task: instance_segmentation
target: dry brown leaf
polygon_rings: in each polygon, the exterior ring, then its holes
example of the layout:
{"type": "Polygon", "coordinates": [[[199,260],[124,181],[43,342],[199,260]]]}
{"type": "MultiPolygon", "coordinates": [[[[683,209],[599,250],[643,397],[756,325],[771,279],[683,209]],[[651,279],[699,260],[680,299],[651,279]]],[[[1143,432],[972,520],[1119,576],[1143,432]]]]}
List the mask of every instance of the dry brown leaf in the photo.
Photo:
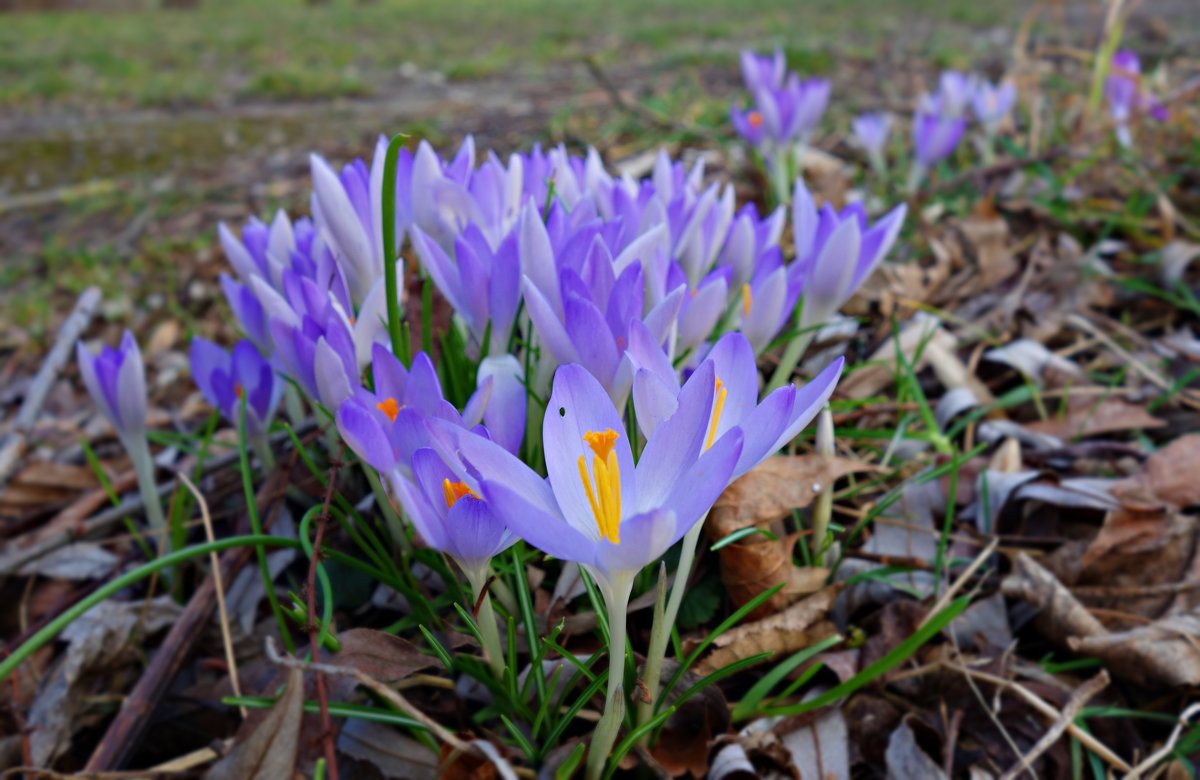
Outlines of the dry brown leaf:
{"type": "Polygon", "coordinates": [[[438,665],[438,660],[421,652],[417,646],[405,639],[373,629],[361,628],[339,632],[338,637],[342,648],[331,661],[337,665],[352,668],[365,673],[383,683],[392,683],[425,669],[438,665]]]}
{"type": "MultiPolygon", "coordinates": [[[[708,771],[709,747],[716,737],[729,731],[731,720],[729,706],[719,686],[707,686],[681,704],[664,725],[652,750],[653,759],[670,775],[679,776],[690,772],[693,777],[703,777],[708,771]]],[[[663,706],[674,704],[680,693],[689,688],[700,679],[688,671],[663,706]]],[[[664,666],[664,678],[673,675],[678,665],[669,661],[664,666]]]]}
{"type": "Polygon", "coordinates": [[[1200,469],[1200,435],[1190,434],[1176,439],[1167,446],[1151,455],[1145,462],[1140,473],[1119,482],[1112,487],[1112,494],[1128,506],[1154,506],[1161,502],[1181,509],[1200,504],[1200,481],[1195,477],[1200,469]]]}
{"type": "MultiPolygon", "coordinates": [[[[841,709],[833,708],[817,718],[805,722],[797,728],[796,719],[786,719],[776,726],[775,730],[790,754],[793,763],[801,778],[820,778],[824,780],[847,780],[851,777],[848,732],[846,721],[841,709]]],[[[814,696],[822,691],[813,691],[814,696]]]]}
{"type": "Polygon", "coordinates": [[[782,611],[756,622],[742,625],[724,633],[714,641],[712,651],[697,663],[696,673],[703,675],[758,653],[768,652],[777,656],[794,652],[809,646],[836,633],[834,625],[827,619],[840,587],[835,583],[805,598],[782,611]]]}
{"type": "MultiPolygon", "coordinates": [[[[953,336],[941,328],[938,319],[919,313],[902,328],[898,339],[887,338],[868,359],[863,366],[841,380],[838,387],[838,396],[860,400],[874,396],[894,383],[896,375],[896,341],[899,341],[900,349],[911,363],[919,348],[930,343],[936,343],[947,351],[953,351],[957,344],[953,336]]],[[[922,356],[913,367],[914,371],[920,371],[927,365],[926,350],[922,350],[922,356]]]]}
{"type": "Polygon", "coordinates": [[[1164,426],[1163,421],[1150,415],[1143,406],[1114,398],[1108,398],[1097,402],[1086,400],[1069,403],[1065,416],[1057,415],[1049,420],[1037,421],[1026,426],[1032,431],[1065,439],[1079,438],[1119,432],[1134,431],[1164,426]]]}
{"type": "Polygon", "coordinates": [[[772,531],[775,539],[763,534],[754,534],[724,546],[718,552],[722,580],[735,607],[746,603],[761,593],[781,583],[785,586],[761,605],[751,616],[758,617],[777,611],[804,594],[814,592],[825,582],[828,571],[796,567],[791,556],[797,535],[783,535],[782,524],[777,522],[793,510],[810,505],[819,493],[847,474],[872,470],[874,466],[847,459],[807,455],[770,458],[728,487],[710,512],[705,530],[711,540],[718,541],[741,529],[754,526],[772,531]]]}
{"type": "Polygon", "coordinates": [[[294,775],[298,755],[305,689],[303,673],[299,668],[290,668],[284,693],[263,720],[246,720],[236,739],[234,748],[205,774],[207,780],[218,780],[224,778],[244,778],[248,780],[286,780],[294,775]]]}

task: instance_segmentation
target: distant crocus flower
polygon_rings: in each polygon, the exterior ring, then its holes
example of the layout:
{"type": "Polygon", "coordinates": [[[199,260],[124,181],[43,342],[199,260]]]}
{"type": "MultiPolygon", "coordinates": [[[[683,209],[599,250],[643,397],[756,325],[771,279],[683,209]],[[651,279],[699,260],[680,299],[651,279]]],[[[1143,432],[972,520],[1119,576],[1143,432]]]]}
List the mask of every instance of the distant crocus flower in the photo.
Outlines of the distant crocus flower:
{"type": "Polygon", "coordinates": [[[838,213],[827,203],[819,212],[811,195],[801,179],[796,181],[792,210],[796,259],[793,263],[802,280],[804,299],[801,327],[806,328],[827,323],[883,260],[898,236],[908,209],[903,203],[871,225],[862,204],[854,202],[838,213]]]}
{"type": "Polygon", "coordinates": [[[1017,96],[1016,86],[1010,80],[994,85],[983,79],[979,79],[973,83],[971,98],[974,114],[989,136],[994,135],[1001,124],[1011,112],[1017,96]]]}
{"type": "Polygon", "coordinates": [[[274,370],[249,340],[239,341],[230,352],[201,337],[194,337],[190,349],[191,372],[194,380],[206,400],[232,424],[238,427],[242,400],[245,399],[247,434],[255,438],[264,434],[274,413],[282,391],[282,381],[277,378],[274,370]]]}
{"type": "Polygon", "coordinates": [[[775,193],[781,202],[786,201],[793,159],[800,144],[805,142],[823,114],[829,100],[830,84],[826,79],[814,78],[803,80],[795,73],[787,73],[782,51],[776,51],[773,57],[757,56],[750,52],[742,52],[743,77],[752,100],[749,109],[731,105],[730,117],[736,131],[763,155],[775,193]]]}
{"type": "Polygon", "coordinates": [[[1164,121],[1167,117],[1167,108],[1142,88],[1140,59],[1130,50],[1119,50],[1113,56],[1104,91],[1119,142],[1126,148],[1132,145],[1131,123],[1138,112],[1145,112],[1158,121],[1164,121]]]}
{"type": "Polygon", "coordinates": [[[938,89],[933,98],[937,108],[937,112],[947,117],[961,117],[965,115],[972,100],[973,84],[971,77],[959,71],[949,70],[940,74],[938,89]]]}
{"type": "MultiPolygon", "coordinates": [[[[113,426],[134,467],[149,523],[157,531],[165,530],[165,520],[155,478],[155,468],[146,435],[147,394],[143,361],[136,341],[130,331],[125,331],[117,349],[104,345],[98,354],[91,353],[80,341],[75,348],[81,376],[92,400],[113,426]]],[[[169,542],[164,533],[159,539],[159,550],[165,550],[169,542]]]]}
{"type": "Polygon", "coordinates": [[[94,402],[123,439],[143,437],[146,431],[147,397],[144,366],[138,345],[130,331],[126,330],[117,349],[104,344],[99,353],[91,353],[81,341],[76,347],[78,366],[85,385],[94,402]]]}
{"type": "Polygon", "coordinates": [[[891,127],[891,116],[882,112],[861,114],[852,121],[852,130],[855,142],[865,152],[872,167],[878,175],[884,175],[886,171],[885,150],[891,127]]]}
{"type": "Polygon", "coordinates": [[[934,112],[919,111],[913,116],[912,137],[914,149],[914,162],[909,181],[909,191],[915,191],[927,174],[930,168],[950,156],[959,142],[966,128],[967,122],[965,118],[948,116],[934,112]]]}

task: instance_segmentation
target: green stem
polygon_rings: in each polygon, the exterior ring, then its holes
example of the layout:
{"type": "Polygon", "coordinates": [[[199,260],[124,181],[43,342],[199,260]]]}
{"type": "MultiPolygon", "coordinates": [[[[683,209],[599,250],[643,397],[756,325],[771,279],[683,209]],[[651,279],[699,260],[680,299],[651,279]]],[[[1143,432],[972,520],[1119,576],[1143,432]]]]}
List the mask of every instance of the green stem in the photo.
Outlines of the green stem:
{"type": "Polygon", "coordinates": [[[800,360],[815,337],[816,331],[812,329],[807,329],[789,342],[769,382],[766,392],[768,394],[791,381],[794,372],[800,360]]]}
{"type": "Polygon", "coordinates": [[[399,304],[399,291],[395,258],[398,252],[395,233],[396,186],[398,157],[399,151],[405,139],[404,134],[397,134],[389,142],[386,153],[384,167],[382,199],[382,223],[386,304],[387,308],[388,328],[393,353],[399,357],[405,354],[403,347],[403,336],[399,304]]]}
{"type": "MultiPolygon", "coordinates": [[[[238,443],[239,449],[239,461],[247,513],[253,534],[257,536],[263,536],[261,520],[258,513],[247,444],[246,425],[247,404],[244,394],[240,402],[238,443]]],[[[256,548],[256,554],[267,597],[274,617],[279,627],[283,642],[289,653],[295,653],[295,646],[287,626],[287,619],[280,604],[274,587],[264,546],[260,544],[256,548]]]]}
{"type": "Polygon", "coordinates": [[[251,444],[264,472],[269,472],[275,470],[276,460],[265,432],[252,437],[251,444]]]}
{"type": "Polygon", "coordinates": [[[93,607],[117,593],[158,572],[175,566],[190,560],[237,547],[253,545],[260,548],[266,546],[300,548],[299,540],[259,535],[248,535],[229,538],[187,548],[168,554],[134,569],[102,586],[66,610],[23,643],[0,663],[0,681],[4,680],[30,656],[55,638],[62,630],[93,607]]]}
{"type": "Polygon", "coordinates": [[[485,567],[481,572],[468,573],[467,578],[470,584],[474,601],[480,605],[476,618],[476,623],[479,629],[486,659],[496,678],[502,680],[505,672],[505,660],[499,636],[496,618],[490,595],[487,590],[488,571],[485,567]]]}
{"type": "Polygon", "coordinates": [[[387,526],[389,533],[397,545],[404,554],[411,554],[412,548],[404,523],[392,504],[375,470],[369,465],[364,462],[362,467],[387,526]]]}
{"type": "Polygon", "coordinates": [[[653,626],[644,668],[644,683],[652,701],[639,703],[637,723],[643,724],[649,721],[659,703],[659,685],[668,642],[679,611],[690,574],[699,540],[706,519],[706,515],[686,533],[681,543],[679,564],[677,568],[674,583],[661,622],[656,620],[653,626]]]}

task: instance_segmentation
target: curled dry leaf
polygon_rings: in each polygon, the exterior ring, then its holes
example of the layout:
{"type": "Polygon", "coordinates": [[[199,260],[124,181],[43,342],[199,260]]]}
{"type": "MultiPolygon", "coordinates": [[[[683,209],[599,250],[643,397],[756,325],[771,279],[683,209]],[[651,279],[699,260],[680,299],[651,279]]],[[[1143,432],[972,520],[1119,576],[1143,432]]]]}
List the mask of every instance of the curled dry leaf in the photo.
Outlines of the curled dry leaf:
{"type": "Polygon", "coordinates": [[[794,509],[808,507],[822,490],[830,488],[838,479],[848,474],[873,470],[873,466],[848,459],[807,455],[770,458],[727,488],[710,512],[705,530],[710,539],[716,542],[744,528],[756,527],[771,532],[774,537],[756,533],[724,546],[718,552],[722,580],[735,607],[745,604],[759,594],[781,583],[785,586],[751,614],[757,618],[775,612],[805,594],[815,592],[824,582],[829,572],[822,569],[807,569],[794,566],[792,555],[796,535],[784,535],[781,520],[794,509]]]}
{"type": "Polygon", "coordinates": [[[696,672],[702,675],[722,668],[734,662],[759,653],[768,652],[778,657],[807,647],[836,633],[836,628],[828,618],[840,586],[831,585],[805,598],[782,611],[755,622],[739,626],[724,633],[715,640],[712,651],[697,663],[696,672]]]}
{"type": "Polygon", "coordinates": [[[206,780],[218,780],[222,778],[245,778],[249,780],[276,780],[293,777],[298,756],[305,688],[302,670],[293,668],[288,671],[284,693],[263,719],[256,721],[249,719],[245,721],[235,741],[235,748],[205,774],[206,780]]]}
{"type": "MultiPolygon", "coordinates": [[[[719,687],[712,685],[704,688],[681,704],[663,727],[652,751],[653,759],[670,775],[679,776],[690,772],[692,776],[701,777],[707,772],[709,747],[716,737],[729,731],[731,721],[729,705],[719,687]]],[[[680,693],[694,685],[700,678],[687,671],[663,706],[674,704],[680,693]]],[[[671,678],[678,666],[668,659],[664,664],[664,678],[671,678]]]]}
{"type": "MultiPolygon", "coordinates": [[[[353,760],[368,764],[387,780],[434,780],[439,777],[438,756],[423,744],[388,725],[353,718],[347,720],[342,729],[337,746],[339,753],[353,760]]],[[[345,767],[344,771],[350,773],[353,767],[345,767]]]]}
{"type": "Polygon", "coordinates": [[[801,778],[820,778],[824,780],[847,780],[851,777],[850,768],[850,749],[847,724],[841,709],[833,708],[812,719],[786,719],[777,724],[774,729],[789,752],[794,766],[801,778]]]}
{"type": "Polygon", "coordinates": [[[887,780],[944,780],[946,774],[917,743],[913,732],[906,722],[902,721],[889,740],[886,755],[887,780]]]}

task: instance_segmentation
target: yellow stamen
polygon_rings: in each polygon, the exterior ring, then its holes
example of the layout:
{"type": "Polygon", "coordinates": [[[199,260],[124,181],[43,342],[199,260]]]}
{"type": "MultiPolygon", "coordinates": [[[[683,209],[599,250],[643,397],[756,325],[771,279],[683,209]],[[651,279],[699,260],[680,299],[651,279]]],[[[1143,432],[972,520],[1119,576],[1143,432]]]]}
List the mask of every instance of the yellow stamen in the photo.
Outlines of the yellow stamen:
{"type": "Polygon", "coordinates": [[[390,397],[376,404],[378,409],[388,417],[391,422],[395,422],[397,416],[400,409],[400,407],[395,398],[390,397]]]}
{"type": "Polygon", "coordinates": [[[585,455],[580,455],[577,462],[580,476],[588,501],[602,538],[606,538],[614,544],[619,544],[619,528],[621,516],[621,492],[619,467],[614,445],[619,436],[612,428],[601,432],[588,431],[583,438],[593,452],[591,475],[589,475],[585,455]]]}
{"type": "Polygon", "coordinates": [[[443,480],[443,488],[445,501],[448,508],[452,508],[458,500],[468,495],[478,500],[479,496],[470,487],[463,482],[451,482],[448,478],[443,480]]]}
{"type": "Polygon", "coordinates": [[[748,317],[750,313],[752,304],[752,296],[750,287],[748,283],[744,283],[742,286],[742,311],[744,317],[748,317]]]}
{"type": "Polygon", "coordinates": [[[727,395],[727,389],[719,378],[715,378],[715,393],[709,430],[704,449],[709,449],[713,444],[727,395]]]}

